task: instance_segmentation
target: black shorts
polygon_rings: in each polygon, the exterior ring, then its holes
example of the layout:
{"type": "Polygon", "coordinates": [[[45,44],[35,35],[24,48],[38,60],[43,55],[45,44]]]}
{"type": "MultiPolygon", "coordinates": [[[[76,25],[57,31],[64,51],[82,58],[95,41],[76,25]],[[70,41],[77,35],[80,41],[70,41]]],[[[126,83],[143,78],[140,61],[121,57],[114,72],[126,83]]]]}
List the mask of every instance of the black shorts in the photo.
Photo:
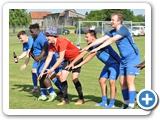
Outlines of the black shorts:
{"type": "MultiPolygon", "coordinates": [[[[65,69],[65,67],[69,65],[72,61],[68,60],[64,60],[63,67],[62,65],[62,70],[66,70],[71,72],[71,70],[73,74],[73,72],[77,72],[80,73],[81,69],[81,67],[75,68],[77,69],[72,69],[72,68],[68,70],[69,69],[65,69]]],[[[83,58],[79,60],[73,65],[75,66],[79,64],[79,63],[83,61],[83,58]]]]}

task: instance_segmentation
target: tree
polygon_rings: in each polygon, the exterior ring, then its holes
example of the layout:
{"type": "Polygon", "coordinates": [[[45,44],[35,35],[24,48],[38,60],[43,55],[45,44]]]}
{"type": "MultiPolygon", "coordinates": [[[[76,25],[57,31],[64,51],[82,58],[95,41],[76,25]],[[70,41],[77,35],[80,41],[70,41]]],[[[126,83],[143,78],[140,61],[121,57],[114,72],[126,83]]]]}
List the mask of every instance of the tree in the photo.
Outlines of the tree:
{"type": "Polygon", "coordinates": [[[10,9],[9,12],[9,25],[12,26],[13,30],[13,33],[15,33],[16,26],[17,26],[20,25],[18,26],[25,25],[25,26],[29,25],[30,21],[31,23],[31,19],[29,15],[30,14],[28,14],[26,9],[10,9]]]}

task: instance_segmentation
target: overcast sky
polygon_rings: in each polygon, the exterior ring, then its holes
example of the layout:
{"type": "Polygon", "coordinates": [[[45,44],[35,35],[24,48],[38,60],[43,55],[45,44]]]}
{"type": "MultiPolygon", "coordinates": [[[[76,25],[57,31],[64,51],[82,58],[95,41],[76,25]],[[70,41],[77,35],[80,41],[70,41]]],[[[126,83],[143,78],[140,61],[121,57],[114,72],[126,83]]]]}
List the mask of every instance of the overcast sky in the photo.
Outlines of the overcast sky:
{"type": "MultiPolygon", "coordinates": [[[[52,11],[52,13],[62,13],[65,9],[28,9],[28,12],[30,12],[30,11],[52,11]]],[[[92,11],[92,10],[98,10],[98,9],[75,9],[77,13],[77,12],[82,14],[85,14],[87,12],[89,13],[90,11],[92,11]]],[[[142,15],[145,15],[145,9],[131,9],[134,12],[134,15],[142,14],[142,15]]],[[[100,9],[99,9],[100,10],[100,9]]]]}

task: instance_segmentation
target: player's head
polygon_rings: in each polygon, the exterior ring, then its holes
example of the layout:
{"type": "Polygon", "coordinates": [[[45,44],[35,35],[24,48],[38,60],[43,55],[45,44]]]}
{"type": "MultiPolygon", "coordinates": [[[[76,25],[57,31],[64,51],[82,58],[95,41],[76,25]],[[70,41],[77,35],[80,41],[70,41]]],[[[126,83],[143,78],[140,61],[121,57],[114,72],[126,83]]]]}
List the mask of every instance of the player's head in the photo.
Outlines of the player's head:
{"type": "Polygon", "coordinates": [[[123,15],[118,13],[114,14],[112,14],[111,17],[111,24],[113,28],[115,28],[123,23],[123,15]]]}
{"type": "Polygon", "coordinates": [[[39,24],[37,23],[33,24],[32,23],[29,27],[30,31],[32,37],[35,38],[37,37],[40,31],[39,24]]]}
{"type": "Polygon", "coordinates": [[[89,31],[85,32],[85,39],[88,45],[89,44],[93,42],[93,41],[97,39],[96,34],[97,33],[93,30],[87,30],[89,31]]]}
{"type": "Polygon", "coordinates": [[[49,25],[46,29],[45,33],[46,37],[46,39],[47,39],[49,43],[55,43],[56,40],[58,36],[57,29],[57,28],[50,26],[49,25]]]}
{"type": "Polygon", "coordinates": [[[29,42],[28,41],[28,37],[25,31],[21,30],[23,31],[18,32],[17,37],[19,38],[20,42],[25,43],[29,42]]]}

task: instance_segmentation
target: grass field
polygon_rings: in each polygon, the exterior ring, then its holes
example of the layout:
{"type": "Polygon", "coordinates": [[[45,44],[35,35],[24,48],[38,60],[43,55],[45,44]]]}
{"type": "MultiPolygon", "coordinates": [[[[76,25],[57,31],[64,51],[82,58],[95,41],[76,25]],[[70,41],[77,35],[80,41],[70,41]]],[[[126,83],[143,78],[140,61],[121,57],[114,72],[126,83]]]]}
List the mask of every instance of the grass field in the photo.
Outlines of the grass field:
{"type": "MultiPolygon", "coordinates": [[[[17,55],[20,55],[22,51],[22,45],[18,40],[15,34],[10,34],[9,41],[9,109],[103,109],[103,107],[95,107],[94,104],[101,101],[101,94],[100,87],[98,81],[99,75],[103,66],[104,66],[96,57],[91,61],[83,66],[81,71],[80,78],[79,78],[81,82],[83,89],[85,104],[78,106],[73,104],[77,101],[78,98],[76,90],[72,82],[71,77],[70,75],[68,78],[68,90],[70,102],[70,104],[62,106],[57,106],[56,104],[60,102],[61,98],[57,97],[53,102],[49,102],[37,101],[36,99],[39,95],[40,94],[36,94],[32,95],[27,93],[29,91],[33,88],[32,80],[31,76],[32,58],[27,67],[24,71],[20,71],[20,66],[24,63],[24,59],[20,61],[16,64],[13,60],[13,52],[16,52],[17,55]]],[[[145,69],[141,71],[139,76],[137,76],[135,81],[136,85],[137,93],[142,89],[145,88],[145,69]]],[[[141,54],[141,61],[143,61],[144,52],[145,48],[145,38],[146,37],[142,36],[140,37],[136,37],[134,38],[135,42],[137,45],[141,54]]],[[[116,108],[121,106],[123,101],[120,88],[119,81],[118,79],[116,83],[117,86],[116,103],[115,102],[116,108]]],[[[76,35],[74,34],[69,34],[64,36],[71,40],[75,44],[76,44],[75,39],[76,35]]],[[[85,42],[80,43],[81,47],[87,46],[85,42]]],[[[53,87],[54,87],[56,92],[58,92],[58,90],[53,83],[53,87]]],[[[115,44],[112,44],[113,48],[117,51],[115,44]]],[[[139,109],[138,105],[136,104],[135,108],[139,109]]],[[[111,93],[108,92],[108,99],[110,94],[111,93]]],[[[107,80],[107,86],[108,82],[107,80]]],[[[108,88],[109,91],[109,85],[108,88]]]]}

